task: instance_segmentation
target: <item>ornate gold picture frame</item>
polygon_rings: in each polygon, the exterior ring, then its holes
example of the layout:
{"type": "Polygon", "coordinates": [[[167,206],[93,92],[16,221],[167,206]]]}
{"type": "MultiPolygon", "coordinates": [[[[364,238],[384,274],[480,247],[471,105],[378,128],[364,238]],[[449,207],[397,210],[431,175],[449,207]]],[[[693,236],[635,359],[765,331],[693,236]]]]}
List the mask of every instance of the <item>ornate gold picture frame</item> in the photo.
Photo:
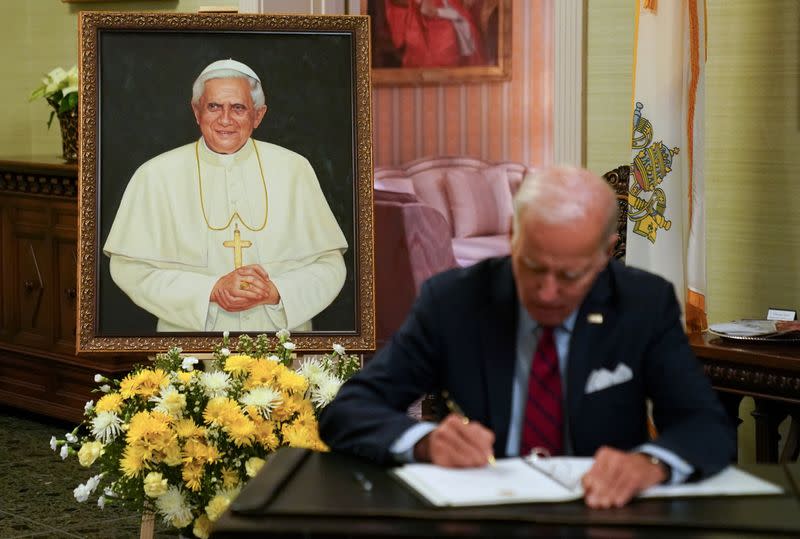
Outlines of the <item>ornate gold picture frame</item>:
{"type": "MultiPolygon", "coordinates": [[[[312,239],[329,233],[337,238],[345,275],[339,293],[334,285],[325,285],[321,309],[291,333],[299,351],[329,351],[335,342],[354,352],[374,350],[373,241],[370,54],[367,16],[301,16],[293,15],[82,12],[79,19],[80,83],[78,352],[154,353],[179,345],[186,351],[207,351],[220,341],[223,328],[233,335],[275,333],[278,320],[291,320],[293,306],[315,304],[305,300],[330,273],[323,268],[305,273],[308,261],[319,262],[309,246],[312,239]],[[266,97],[266,114],[250,136],[261,172],[258,186],[264,185],[263,198],[246,193],[238,203],[260,207],[266,223],[294,222],[303,230],[264,229],[269,241],[253,242],[249,263],[262,268],[280,295],[278,304],[258,305],[233,316],[210,298],[209,287],[226,273],[213,271],[216,264],[242,264],[238,246],[213,257],[220,247],[205,226],[194,227],[218,200],[212,199],[200,176],[201,150],[206,147],[192,103],[192,82],[213,61],[232,58],[245,64],[260,77],[266,97]],[[190,148],[197,164],[172,170],[133,196],[126,192],[145,164],[181,148],[190,148]],[[111,256],[128,259],[127,245],[144,245],[134,262],[143,277],[125,285],[110,268],[111,256]],[[294,188],[299,173],[282,170],[277,155],[291,155],[311,180],[304,195],[280,197],[280,189],[294,188]],[[134,210],[144,214],[136,226],[115,225],[124,232],[123,255],[107,246],[116,217],[134,210]],[[313,192],[328,218],[305,208],[307,194],[313,192]],[[198,326],[179,326],[191,313],[198,301],[201,306],[198,326]],[[262,260],[275,243],[285,243],[280,260],[262,260]],[[162,196],[160,188],[174,183],[188,195],[162,196]],[[154,263],[148,246],[155,244],[171,252],[154,263]],[[273,322],[273,327],[253,327],[251,313],[273,322]],[[235,320],[239,327],[221,328],[219,312],[235,320]],[[309,217],[285,222],[274,216],[301,214],[309,217]],[[265,148],[280,148],[274,160],[265,148]],[[140,294],[138,285],[156,287],[140,294]],[[282,289],[281,280],[295,283],[282,289]],[[187,256],[186,248],[201,255],[187,256]]],[[[246,219],[221,232],[243,241],[256,240],[246,219]]],[[[228,204],[234,204],[234,194],[229,190],[228,204]]],[[[242,171],[242,177],[259,175],[242,171]]]]}
{"type": "Polygon", "coordinates": [[[372,80],[375,85],[404,85],[437,84],[509,80],[511,75],[511,0],[376,0],[361,0],[361,13],[371,16],[372,68],[372,80]]]}

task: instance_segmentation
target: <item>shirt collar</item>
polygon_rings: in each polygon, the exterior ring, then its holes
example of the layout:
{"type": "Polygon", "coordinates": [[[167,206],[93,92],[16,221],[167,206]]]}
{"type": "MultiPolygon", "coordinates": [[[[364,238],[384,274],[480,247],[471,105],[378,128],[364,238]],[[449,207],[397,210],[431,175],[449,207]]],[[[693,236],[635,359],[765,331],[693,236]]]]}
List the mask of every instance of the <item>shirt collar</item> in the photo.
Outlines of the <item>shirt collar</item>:
{"type": "MultiPolygon", "coordinates": [[[[531,318],[528,312],[522,304],[518,302],[519,316],[519,324],[520,328],[524,334],[529,334],[537,330],[539,326],[538,322],[531,318]]],[[[564,321],[561,325],[556,328],[556,329],[565,331],[570,334],[572,333],[577,317],[578,309],[575,309],[564,321]]]]}
{"type": "Polygon", "coordinates": [[[247,159],[253,153],[253,144],[250,139],[238,150],[231,154],[222,154],[215,152],[209,148],[203,136],[200,137],[199,153],[202,160],[211,164],[221,166],[227,166],[233,163],[240,162],[247,159]]]}

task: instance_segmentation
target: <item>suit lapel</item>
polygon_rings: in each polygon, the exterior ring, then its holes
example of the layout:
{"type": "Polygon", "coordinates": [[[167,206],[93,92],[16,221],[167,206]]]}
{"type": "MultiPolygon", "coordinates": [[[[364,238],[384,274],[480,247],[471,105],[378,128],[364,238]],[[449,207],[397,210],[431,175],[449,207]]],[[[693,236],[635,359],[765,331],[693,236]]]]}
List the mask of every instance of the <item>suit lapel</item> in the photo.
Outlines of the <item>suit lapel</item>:
{"type": "Polygon", "coordinates": [[[570,426],[570,432],[574,440],[580,416],[580,409],[585,393],[586,382],[590,372],[601,364],[604,358],[601,344],[608,335],[609,328],[616,327],[618,315],[612,304],[612,279],[610,270],[608,266],[598,277],[579,310],[571,338],[567,366],[567,409],[570,426]]]}
{"type": "Polygon", "coordinates": [[[486,377],[486,401],[489,409],[490,427],[495,432],[495,452],[499,455],[505,455],[510,417],[511,391],[516,355],[516,332],[518,312],[518,302],[511,267],[510,259],[505,259],[493,273],[486,304],[487,308],[483,310],[482,322],[479,326],[481,349],[486,377]]]}

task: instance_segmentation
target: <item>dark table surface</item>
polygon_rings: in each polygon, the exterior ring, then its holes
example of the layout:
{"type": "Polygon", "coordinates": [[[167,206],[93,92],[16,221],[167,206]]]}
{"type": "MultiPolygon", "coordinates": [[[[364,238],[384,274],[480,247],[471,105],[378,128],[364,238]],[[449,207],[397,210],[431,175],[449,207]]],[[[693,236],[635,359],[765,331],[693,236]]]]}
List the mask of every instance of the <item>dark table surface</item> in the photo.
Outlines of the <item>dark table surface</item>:
{"type": "Polygon", "coordinates": [[[798,465],[754,465],[747,470],[783,487],[786,494],[770,496],[681,498],[638,500],[621,509],[591,510],[581,502],[546,504],[525,504],[464,508],[435,508],[418,498],[407,488],[387,474],[385,469],[364,461],[341,455],[312,453],[291,472],[293,455],[282,450],[246,488],[232,507],[215,525],[213,537],[568,537],[607,538],[670,537],[719,539],[723,538],[800,537],[800,500],[797,491],[800,474],[798,465]],[[367,492],[353,475],[358,470],[372,482],[373,488],[367,492]]]}

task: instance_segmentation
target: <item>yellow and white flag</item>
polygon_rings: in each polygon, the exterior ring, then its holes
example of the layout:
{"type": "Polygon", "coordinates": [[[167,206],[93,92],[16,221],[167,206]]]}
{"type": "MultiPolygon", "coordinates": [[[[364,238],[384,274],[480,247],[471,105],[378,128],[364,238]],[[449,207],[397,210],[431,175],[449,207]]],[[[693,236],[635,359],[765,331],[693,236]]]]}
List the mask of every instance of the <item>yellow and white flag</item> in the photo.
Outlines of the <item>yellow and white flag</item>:
{"type": "Polygon", "coordinates": [[[687,328],[692,331],[706,328],[705,295],[706,290],[703,145],[704,141],[704,67],[706,56],[705,0],[637,0],[634,63],[632,170],[628,199],[629,204],[626,263],[661,275],[672,282],[685,310],[687,328]]]}

